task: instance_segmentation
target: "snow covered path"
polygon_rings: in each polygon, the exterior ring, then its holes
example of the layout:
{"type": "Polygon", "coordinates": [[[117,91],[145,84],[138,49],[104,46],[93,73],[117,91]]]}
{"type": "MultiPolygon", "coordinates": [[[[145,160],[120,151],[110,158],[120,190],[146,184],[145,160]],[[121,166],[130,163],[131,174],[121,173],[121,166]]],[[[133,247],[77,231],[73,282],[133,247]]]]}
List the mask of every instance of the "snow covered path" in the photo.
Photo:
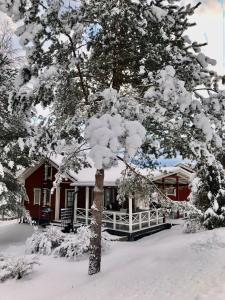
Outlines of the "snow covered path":
{"type": "Polygon", "coordinates": [[[88,259],[76,262],[71,262],[50,257],[41,257],[41,265],[36,267],[34,272],[31,276],[19,281],[12,280],[0,285],[0,300],[49,300],[49,298],[56,300],[112,300],[182,300],[224,300],[225,290],[225,229],[216,230],[189,235],[182,233],[182,228],[178,225],[169,230],[142,239],[134,243],[122,242],[116,242],[111,250],[103,256],[101,273],[91,277],[87,275],[88,259]]]}

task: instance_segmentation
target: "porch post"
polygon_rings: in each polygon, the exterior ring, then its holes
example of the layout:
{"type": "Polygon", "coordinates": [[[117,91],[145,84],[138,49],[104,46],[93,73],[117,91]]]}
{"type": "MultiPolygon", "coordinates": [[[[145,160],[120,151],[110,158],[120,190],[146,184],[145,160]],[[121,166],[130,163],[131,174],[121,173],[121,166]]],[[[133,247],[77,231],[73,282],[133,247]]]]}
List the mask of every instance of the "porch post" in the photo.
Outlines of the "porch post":
{"type": "Polygon", "coordinates": [[[55,198],[56,196],[55,205],[55,220],[59,220],[60,214],[60,187],[57,186],[56,189],[56,194],[55,198]]]}
{"type": "Polygon", "coordinates": [[[176,201],[179,201],[179,178],[180,177],[176,176],[176,201]]]}
{"type": "Polygon", "coordinates": [[[88,221],[89,209],[89,187],[86,187],[85,190],[85,224],[88,225],[88,221]]]}
{"type": "Polygon", "coordinates": [[[132,233],[132,204],[133,200],[132,202],[132,197],[129,197],[129,232],[132,233]]]}
{"type": "Polygon", "coordinates": [[[78,222],[77,221],[77,192],[78,188],[76,187],[75,186],[75,191],[74,206],[74,223],[78,222]]]}
{"type": "Polygon", "coordinates": [[[156,209],[156,225],[160,224],[159,223],[159,220],[158,209],[156,209]]]}

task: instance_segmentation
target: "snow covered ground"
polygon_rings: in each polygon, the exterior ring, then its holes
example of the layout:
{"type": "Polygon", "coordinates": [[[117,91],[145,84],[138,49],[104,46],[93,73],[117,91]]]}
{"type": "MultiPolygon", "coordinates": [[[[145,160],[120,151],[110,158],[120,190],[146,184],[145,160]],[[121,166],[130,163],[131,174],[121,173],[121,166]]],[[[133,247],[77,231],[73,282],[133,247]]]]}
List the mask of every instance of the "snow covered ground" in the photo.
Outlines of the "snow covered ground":
{"type": "MultiPolygon", "coordinates": [[[[178,225],[173,228],[131,243],[127,242],[113,242],[113,247],[103,255],[102,264],[102,272],[95,276],[87,276],[88,259],[73,262],[69,262],[61,258],[45,257],[40,258],[41,265],[35,267],[34,273],[29,277],[18,281],[12,280],[0,284],[0,300],[47,300],[51,299],[58,300],[112,300],[184,300],[224,300],[225,290],[225,229],[197,233],[188,235],[182,233],[182,226],[178,225]]],[[[29,236],[32,232],[23,225],[11,224],[7,226],[0,226],[0,236],[5,232],[12,236],[12,240],[16,253],[22,253],[24,249],[24,241],[25,235],[29,236]],[[23,237],[21,243],[15,242],[15,236],[12,232],[13,226],[17,226],[17,233],[23,237]]],[[[5,244],[2,252],[6,254],[13,252],[12,245],[7,248],[5,244]]]]}

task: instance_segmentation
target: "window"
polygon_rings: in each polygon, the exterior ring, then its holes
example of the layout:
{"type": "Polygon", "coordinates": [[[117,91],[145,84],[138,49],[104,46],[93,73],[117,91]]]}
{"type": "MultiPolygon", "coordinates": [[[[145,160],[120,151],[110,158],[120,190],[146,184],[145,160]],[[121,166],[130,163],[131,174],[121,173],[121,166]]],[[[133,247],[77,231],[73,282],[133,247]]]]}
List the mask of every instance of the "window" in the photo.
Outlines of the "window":
{"type": "Polygon", "coordinates": [[[51,166],[47,164],[45,164],[45,170],[44,179],[47,180],[51,180],[52,178],[52,166],[51,166]]]}
{"type": "Polygon", "coordinates": [[[43,200],[44,198],[43,203],[44,201],[44,206],[50,206],[51,202],[50,199],[51,201],[51,194],[50,189],[44,188],[46,189],[43,189],[44,196],[43,200]]]}
{"type": "Polygon", "coordinates": [[[176,196],[176,188],[172,187],[167,187],[166,190],[166,195],[176,196]]]}
{"type": "Polygon", "coordinates": [[[111,193],[111,189],[106,188],[105,190],[104,188],[104,207],[110,207],[111,201],[112,203],[111,198],[112,198],[111,193]]]}
{"type": "Polygon", "coordinates": [[[119,209],[118,201],[116,199],[116,189],[114,188],[104,188],[104,206],[106,209],[110,209],[117,210],[119,209]]]}
{"type": "Polygon", "coordinates": [[[73,207],[74,197],[74,190],[66,190],[66,206],[69,208],[73,207]]]}
{"type": "Polygon", "coordinates": [[[34,188],[34,205],[40,205],[41,201],[41,189],[39,188],[34,188]]]}

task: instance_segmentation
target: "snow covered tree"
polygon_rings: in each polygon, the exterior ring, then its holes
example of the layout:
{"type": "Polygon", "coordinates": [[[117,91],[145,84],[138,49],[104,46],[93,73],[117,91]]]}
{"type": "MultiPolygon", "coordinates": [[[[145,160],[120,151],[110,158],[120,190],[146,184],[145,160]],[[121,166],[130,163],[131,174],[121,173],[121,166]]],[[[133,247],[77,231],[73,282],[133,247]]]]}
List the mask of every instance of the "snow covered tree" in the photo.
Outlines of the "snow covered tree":
{"type": "Polygon", "coordinates": [[[201,222],[207,229],[211,229],[223,226],[225,226],[225,172],[223,167],[220,162],[214,159],[209,160],[206,156],[206,158],[197,164],[196,168],[197,172],[191,184],[192,192],[190,196],[191,203],[198,209],[202,212],[201,222]]]}
{"type": "Polygon", "coordinates": [[[0,107],[0,129],[1,127],[0,141],[0,215],[5,216],[9,215],[12,216],[21,216],[23,213],[23,209],[21,205],[21,199],[24,195],[24,191],[17,181],[15,177],[19,167],[28,165],[28,161],[26,158],[26,153],[22,151],[20,147],[22,142],[22,139],[28,136],[28,134],[24,120],[24,116],[13,110],[10,106],[10,98],[14,91],[14,83],[18,70],[20,60],[12,44],[12,31],[8,22],[7,21],[0,24],[0,100],[1,98],[0,107]]]}
{"type": "Polygon", "coordinates": [[[185,31],[194,24],[189,23],[188,18],[199,5],[179,6],[179,0],[130,0],[108,1],[104,0],[92,1],[72,1],[56,0],[52,1],[16,0],[0,1],[0,8],[16,21],[22,20],[21,25],[17,30],[20,41],[26,52],[27,65],[22,68],[13,100],[14,106],[18,103],[27,113],[34,104],[41,103],[45,106],[52,104],[53,112],[46,135],[46,140],[50,141],[50,149],[66,153],[66,166],[79,166],[78,154],[84,148],[83,143],[87,142],[91,148],[90,154],[97,168],[93,210],[94,217],[93,228],[95,233],[92,240],[93,248],[91,255],[89,273],[94,274],[100,270],[100,248],[101,204],[103,197],[104,169],[110,167],[116,162],[118,153],[122,153],[124,160],[129,160],[141,145],[144,139],[145,132],[142,125],[147,129],[147,138],[142,148],[141,156],[145,155],[149,160],[160,155],[174,156],[178,151],[185,157],[200,159],[202,148],[215,153],[222,147],[224,94],[218,90],[219,76],[206,67],[216,62],[203,55],[200,44],[193,42],[185,35],[185,31]],[[201,95],[201,89],[208,91],[207,97],[201,95]]]}

